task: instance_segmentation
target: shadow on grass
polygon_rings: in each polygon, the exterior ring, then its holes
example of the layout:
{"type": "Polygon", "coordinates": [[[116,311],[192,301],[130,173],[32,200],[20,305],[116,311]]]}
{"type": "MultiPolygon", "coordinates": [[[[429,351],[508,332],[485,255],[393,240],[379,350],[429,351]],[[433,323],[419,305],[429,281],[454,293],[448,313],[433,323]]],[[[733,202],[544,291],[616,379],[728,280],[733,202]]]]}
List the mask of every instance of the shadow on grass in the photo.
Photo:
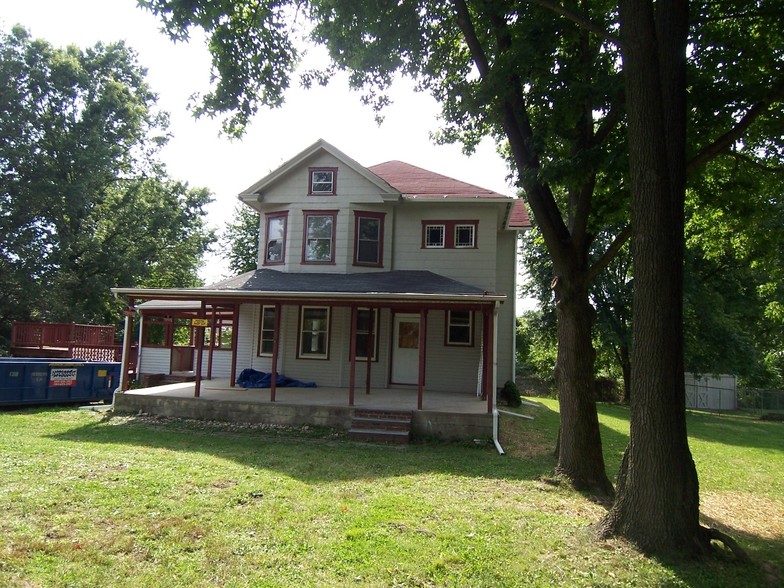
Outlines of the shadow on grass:
{"type": "Polygon", "coordinates": [[[115,416],[110,413],[92,423],[49,435],[52,439],[74,443],[123,445],[129,447],[145,447],[180,452],[199,452],[254,468],[270,469],[306,482],[315,482],[394,477],[432,472],[464,476],[516,480],[535,479],[545,474],[552,465],[547,459],[526,460],[498,454],[492,443],[454,442],[431,442],[400,446],[361,443],[349,441],[341,433],[309,427],[279,428],[256,426],[245,426],[142,416],[135,417],[115,416]]]}

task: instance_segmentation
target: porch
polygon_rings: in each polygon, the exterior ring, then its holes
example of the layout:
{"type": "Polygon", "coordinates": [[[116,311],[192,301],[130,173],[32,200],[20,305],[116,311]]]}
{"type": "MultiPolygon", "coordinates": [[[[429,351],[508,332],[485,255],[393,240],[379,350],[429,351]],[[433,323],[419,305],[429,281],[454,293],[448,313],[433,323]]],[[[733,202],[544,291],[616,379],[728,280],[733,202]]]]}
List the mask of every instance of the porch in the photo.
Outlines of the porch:
{"type": "Polygon", "coordinates": [[[423,394],[422,409],[417,411],[418,391],[417,386],[373,389],[370,394],[356,393],[353,406],[349,406],[349,390],[345,388],[318,387],[314,388],[276,388],[274,403],[270,399],[270,390],[261,388],[249,389],[230,385],[230,379],[201,380],[199,397],[195,397],[195,382],[186,382],[115,393],[114,410],[120,414],[136,414],[140,412],[162,416],[231,422],[262,423],[286,426],[314,425],[349,430],[355,410],[368,410],[410,411],[413,415],[411,432],[414,438],[435,437],[446,439],[490,438],[492,434],[492,414],[488,413],[487,402],[470,393],[454,393],[425,390],[423,394]]]}

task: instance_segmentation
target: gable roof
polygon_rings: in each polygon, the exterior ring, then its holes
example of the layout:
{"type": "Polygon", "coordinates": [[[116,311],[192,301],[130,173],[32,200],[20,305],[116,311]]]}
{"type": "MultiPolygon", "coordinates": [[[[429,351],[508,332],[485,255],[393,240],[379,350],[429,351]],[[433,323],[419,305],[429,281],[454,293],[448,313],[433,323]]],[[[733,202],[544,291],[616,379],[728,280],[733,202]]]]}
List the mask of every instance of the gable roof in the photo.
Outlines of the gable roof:
{"type": "Polygon", "coordinates": [[[370,172],[363,166],[323,139],[320,139],[284,163],[279,167],[240,193],[237,198],[251,206],[260,199],[264,191],[284,177],[300,168],[321,153],[327,153],[378,187],[383,197],[388,197],[394,199],[399,198],[400,193],[377,175],[370,172]]]}

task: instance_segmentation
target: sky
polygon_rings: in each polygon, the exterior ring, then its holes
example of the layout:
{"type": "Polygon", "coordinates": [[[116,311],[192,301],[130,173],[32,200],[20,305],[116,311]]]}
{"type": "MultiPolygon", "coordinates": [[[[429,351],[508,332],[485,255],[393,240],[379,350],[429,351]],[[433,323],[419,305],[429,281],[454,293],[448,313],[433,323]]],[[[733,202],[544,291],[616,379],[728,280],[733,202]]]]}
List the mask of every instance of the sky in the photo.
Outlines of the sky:
{"type": "MultiPolygon", "coordinates": [[[[244,138],[235,141],[220,135],[220,122],[204,118],[197,120],[186,110],[190,94],[209,88],[210,57],[202,36],[195,34],[188,43],[174,43],[160,31],[160,22],[154,15],[137,7],[136,0],[0,0],[0,27],[7,32],[15,24],[21,24],[36,38],[41,38],[58,47],[74,44],[82,48],[123,40],[138,53],[140,64],[148,70],[147,80],[152,90],[159,95],[158,106],[170,113],[172,138],[161,154],[170,176],[194,187],[207,187],[215,199],[208,209],[207,224],[220,230],[231,220],[238,194],[321,137],[364,166],[398,160],[508,195],[516,193],[507,180],[507,168],[491,140],[485,140],[471,157],[464,156],[457,145],[437,146],[430,140],[430,133],[438,128],[438,105],[431,97],[414,92],[409,81],[403,80],[393,89],[394,104],[384,111],[385,121],[379,126],[370,107],[361,104],[359,93],[350,91],[345,79],[333,80],[327,88],[302,89],[294,78],[282,108],[262,110],[253,120],[244,138]]],[[[225,261],[212,255],[200,274],[208,284],[229,275],[225,261]]]]}

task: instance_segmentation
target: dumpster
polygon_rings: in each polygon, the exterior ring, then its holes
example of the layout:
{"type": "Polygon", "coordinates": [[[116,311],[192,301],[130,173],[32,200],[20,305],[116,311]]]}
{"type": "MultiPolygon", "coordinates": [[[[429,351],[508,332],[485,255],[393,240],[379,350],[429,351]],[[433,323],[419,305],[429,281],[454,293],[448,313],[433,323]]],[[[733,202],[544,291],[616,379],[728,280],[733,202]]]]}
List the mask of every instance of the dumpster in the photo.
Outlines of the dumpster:
{"type": "Polygon", "coordinates": [[[113,392],[119,383],[121,362],[94,362],[75,359],[31,358],[0,358],[0,406],[9,406],[95,402],[112,400],[113,392]]]}

